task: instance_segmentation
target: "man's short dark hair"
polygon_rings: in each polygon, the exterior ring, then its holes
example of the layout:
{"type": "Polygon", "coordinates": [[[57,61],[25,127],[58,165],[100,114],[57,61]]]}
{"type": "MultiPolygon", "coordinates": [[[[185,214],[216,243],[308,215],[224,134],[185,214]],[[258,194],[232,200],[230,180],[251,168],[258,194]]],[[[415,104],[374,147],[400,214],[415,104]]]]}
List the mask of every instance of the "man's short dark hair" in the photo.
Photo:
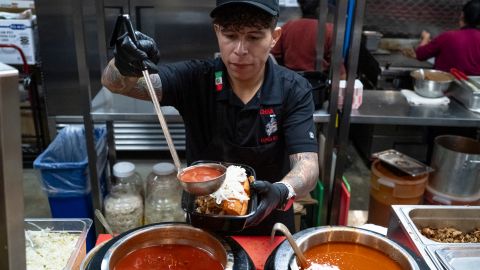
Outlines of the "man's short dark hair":
{"type": "Polygon", "coordinates": [[[241,4],[231,4],[220,8],[219,10],[215,12],[215,16],[212,22],[230,30],[234,30],[235,31],[245,27],[251,27],[261,29],[266,29],[270,28],[271,30],[275,29],[278,17],[270,14],[258,8],[249,5],[241,4]]]}
{"type": "Polygon", "coordinates": [[[464,5],[463,10],[464,19],[463,19],[466,25],[470,27],[480,27],[480,0],[472,0],[470,1],[464,5]]]}
{"type": "Polygon", "coordinates": [[[302,17],[307,18],[317,18],[319,13],[319,6],[320,0],[297,0],[302,12],[302,17]]]}

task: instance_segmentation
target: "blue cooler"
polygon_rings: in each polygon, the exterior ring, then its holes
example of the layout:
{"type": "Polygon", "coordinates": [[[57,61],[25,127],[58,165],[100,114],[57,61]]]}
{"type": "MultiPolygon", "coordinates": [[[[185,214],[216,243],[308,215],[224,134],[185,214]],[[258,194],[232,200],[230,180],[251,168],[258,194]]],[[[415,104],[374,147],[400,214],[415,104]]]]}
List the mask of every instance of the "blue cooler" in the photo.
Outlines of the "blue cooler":
{"type": "MultiPolygon", "coordinates": [[[[51,212],[53,218],[87,218],[94,219],[88,163],[87,151],[85,133],[83,126],[67,126],[61,130],[45,151],[34,160],[34,168],[40,171],[43,187],[47,194],[50,206],[51,212]]],[[[95,127],[94,132],[95,148],[97,156],[97,174],[100,180],[101,191],[104,196],[107,191],[106,183],[107,153],[106,127],[95,127]]],[[[93,226],[88,233],[87,242],[87,251],[94,247],[95,243],[95,231],[93,226]]]]}

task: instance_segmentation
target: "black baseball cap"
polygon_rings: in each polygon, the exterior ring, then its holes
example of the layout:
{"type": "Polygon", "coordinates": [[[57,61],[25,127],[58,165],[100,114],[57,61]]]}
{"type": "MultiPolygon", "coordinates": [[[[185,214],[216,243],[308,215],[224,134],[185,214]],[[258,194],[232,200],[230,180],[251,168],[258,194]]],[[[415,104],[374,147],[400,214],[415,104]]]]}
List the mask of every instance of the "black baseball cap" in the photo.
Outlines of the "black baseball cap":
{"type": "Polygon", "coordinates": [[[258,8],[272,15],[273,16],[278,16],[279,14],[279,0],[217,0],[216,2],[216,6],[211,12],[209,16],[214,17],[216,12],[222,7],[232,4],[244,4],[253,6],[258,8]]]}

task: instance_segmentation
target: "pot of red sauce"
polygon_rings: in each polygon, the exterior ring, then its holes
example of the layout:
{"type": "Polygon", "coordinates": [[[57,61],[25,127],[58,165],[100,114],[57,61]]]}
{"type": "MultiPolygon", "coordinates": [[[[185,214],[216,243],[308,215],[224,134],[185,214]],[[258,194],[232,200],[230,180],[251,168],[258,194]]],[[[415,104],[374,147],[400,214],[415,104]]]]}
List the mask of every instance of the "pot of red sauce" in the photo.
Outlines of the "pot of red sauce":
{"type": "Polygon", "coordinates": [[[225,179],[226,173],[226,168],[224,165],[217,163],[201,163],[199,164],[190,166],[181,170],[178,174],[177,177],[181,185],[186,192],[199,196],[206,195],[210,194],[218,190],[223,183],[225,179]]]}
{"type": "MultiPolygon", "coordinates": [[[[357,228],[341,226],[326,226],[324,227],[310,228],[299,232],[294,235],[295,240],[299,247],[303,252],[308,261],[315,264],[317,268],[309,268],[312,269],[346,269],[369,270],[373,269],[398,270],[419,270],[420,268],[412,255],[399,245],[391,240],[381,235],[371,231],[357,228]]],[[[297,264],[296,258],[288,243],[283,242],[273,256],[274,266],[270,269],[282,269],[301,270],[297,264]]]]}
{"type": "Polygon", "coordinates": [[[101,270],[139,270],[160,269],[183,270],[191,269],[206,270],[229,270],[233,269],[234,256],[229,245],[223,240],[205,231],[186,224],[158,224],[133,231],[120,239],[107,250],[101,264],[101,270]]]}

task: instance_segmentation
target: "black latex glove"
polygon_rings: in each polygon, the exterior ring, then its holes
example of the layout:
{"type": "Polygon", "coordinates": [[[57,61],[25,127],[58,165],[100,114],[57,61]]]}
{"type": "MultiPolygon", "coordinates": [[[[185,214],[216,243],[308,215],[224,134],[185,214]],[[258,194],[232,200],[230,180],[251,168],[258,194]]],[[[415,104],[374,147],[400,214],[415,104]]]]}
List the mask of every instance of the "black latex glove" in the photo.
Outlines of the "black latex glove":
{"type": "Polygon", "coordinates": [[[278,183],[271,183],[267,181],[256,180],[251,184],[251,188],[259,195],[260,202],[254,215],[248,218],[246,222],[246,227],[255,226],[259,224],[263,220],[274,210],[280,207],[286,202],[289,191],[285,185],[278,183]]]}
{"type": "Polygon", "coordinates": [[[159,51],[154,40],[148,36],[140,32],[136,31],[135,34],[138,41],[138,48],[130,37],[126,33],[118,38],[115,44],[114,52],[115,60],[115,65],[119,71],[124,76],[141,77],[144,63],[147,66],[150,73],[158,73],[158,67],[155,65],[159,62],[160,55],[159,51]]]}

